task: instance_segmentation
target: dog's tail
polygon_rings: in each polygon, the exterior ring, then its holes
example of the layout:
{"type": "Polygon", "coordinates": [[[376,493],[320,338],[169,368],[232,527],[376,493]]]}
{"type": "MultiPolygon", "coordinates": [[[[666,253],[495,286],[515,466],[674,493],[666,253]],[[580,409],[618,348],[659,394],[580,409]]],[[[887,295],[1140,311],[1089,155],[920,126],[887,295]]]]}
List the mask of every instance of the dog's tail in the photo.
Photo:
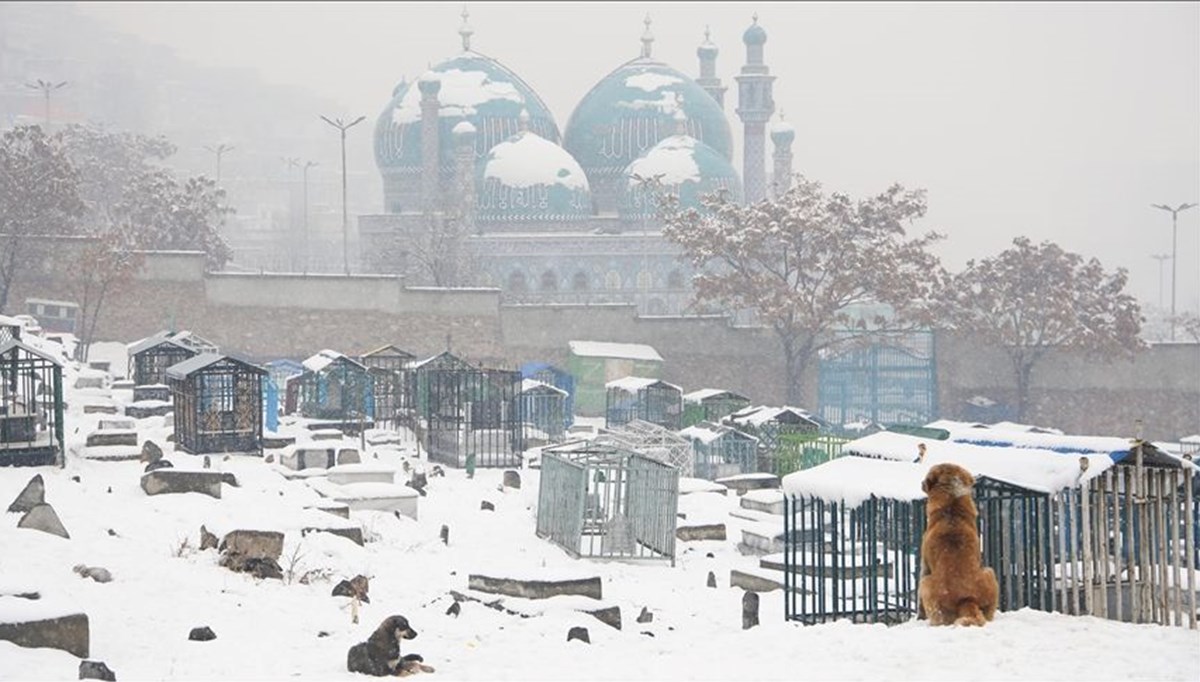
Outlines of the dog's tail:
{"type": "Polygon", "coordinates": [[[978,603],[972,598],[966,598],[959,602],[957,610],[957,617],[953,624],[963,626],[982,626],[986,624],[987,620],[978,603]]]}

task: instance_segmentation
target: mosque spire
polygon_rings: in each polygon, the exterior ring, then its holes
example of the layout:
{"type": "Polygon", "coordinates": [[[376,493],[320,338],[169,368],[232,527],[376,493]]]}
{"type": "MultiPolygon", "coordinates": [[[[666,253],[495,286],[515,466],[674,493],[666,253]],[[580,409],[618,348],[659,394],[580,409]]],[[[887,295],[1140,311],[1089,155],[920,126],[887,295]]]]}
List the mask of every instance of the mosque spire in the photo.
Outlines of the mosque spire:
{"type": "Polygon", "coordinates": [[[469,13],[466,4],[464,3],[461,15],[462,19],[462,23],[458,32],[461,37],[464,51],[470,51],[470,39],[474,32],[468,21],[469,13]]]}
{"type": "Polygon", "coordinates": [[[643,21],[645,28],[641,38],[642,45],[641,58],[650,58],[652,45],[654,41],[654,37],[651,31],[651,19],[648,12],[643,21]]]}

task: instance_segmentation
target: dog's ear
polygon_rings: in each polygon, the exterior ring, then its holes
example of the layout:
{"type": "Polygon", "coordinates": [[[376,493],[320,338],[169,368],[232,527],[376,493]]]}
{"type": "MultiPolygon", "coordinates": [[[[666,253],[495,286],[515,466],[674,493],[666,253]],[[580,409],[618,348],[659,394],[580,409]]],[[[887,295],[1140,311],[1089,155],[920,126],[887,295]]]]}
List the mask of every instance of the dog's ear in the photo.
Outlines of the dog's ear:
{"type": "Polygon", "coordinates": [[[928,493],[932,487],[936,484],[936,478],[931,471],[924,479],[921,486],[923,492],[928,493]]]}

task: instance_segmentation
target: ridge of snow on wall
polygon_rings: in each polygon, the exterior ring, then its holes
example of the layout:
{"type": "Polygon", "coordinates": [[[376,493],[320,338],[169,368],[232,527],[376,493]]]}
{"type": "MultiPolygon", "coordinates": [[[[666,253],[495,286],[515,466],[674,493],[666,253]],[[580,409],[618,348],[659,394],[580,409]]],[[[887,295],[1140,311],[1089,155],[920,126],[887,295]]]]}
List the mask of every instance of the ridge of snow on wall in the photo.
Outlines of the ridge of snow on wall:
{"type": "MultiPolygon", "coordinates": [[[[662,175],[662,182],[666,185],[679,185],[689,181],[700,182],[700,170],[694,155],[696,139],[683,135],[675,135],[663,140],[641,157],[633,161],[629,167],[630,175],[637,174],[643,177],[662,175]]],[[[637,181],[631,177],[629,181],[630,188],[636,186],[637,181]]]]}
{"type": "MultiPolygon", "coordinates": [[[[471,70],[449,69],[438,73],[441,83],[438,99],[440,104],[439,115],[444,117],[451,116],[467,116],[475,113],[475,107],[493,100],[508,100],[522,104],[524,100],[514,84],[510,82],[492,81],[486,72],[471,70]]],[[[392,119],[395,124],[411,123],[420,120],[420,102],[421,96],[419,88],[409,88],[392,113],[392,119]]]]}
{"type": "Polygon", "coordinates": [[[683,80],[675,76],[647,71],[642,73],[629,76],[625,79],[624,83],[627,87],[636,88],[650,92],[654,92],[672,84],[684,82],[683,80]]]}
{"type": "Polygon", "coordinates": [[[485,164],[484,177],[497,179],[506,185],[514,187],[529,187],[541,184],[548,185],[558,184],[573,189],[589,190],[586,175],[572,156],[559,146],[533,133],[525,131],[495,146],[491,151],[485,164]]]}

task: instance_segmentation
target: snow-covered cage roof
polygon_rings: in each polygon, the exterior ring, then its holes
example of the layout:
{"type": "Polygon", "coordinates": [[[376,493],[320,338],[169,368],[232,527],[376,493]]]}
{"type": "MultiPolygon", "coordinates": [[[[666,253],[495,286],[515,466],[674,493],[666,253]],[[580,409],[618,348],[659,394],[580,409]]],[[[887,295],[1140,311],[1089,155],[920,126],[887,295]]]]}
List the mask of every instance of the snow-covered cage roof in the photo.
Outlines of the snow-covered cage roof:
{"type": "Polygon", "coordinates": [[[545,221],[577,221],[589,219],[592,212],[591,194],[587,178],[581,167],[564,149],[531,131],[522,131],[492,148],[478,167],[477,221],[486,222],[545,221]]]}
{"type": "Polygon", "coordinates": [[[610,381],[605,384],[606,389],[617,389],[632,393],[635,393],[643,389],[656,385],[661,385],[683,392],[680,387],[662,380],[653,378],[628,376],[623,378],[610,381]]]}
{"type": "Polygon", "coordinates": [[[365,367],[356,361],[341,353],[330,349],[324,349],[304,360],[301,364],[307,370],[315,373],[321,371],[336,361],[343,361],[351,364],[365,371],[365,367]]]}
{"type": "Polygon", "coordinates": [[[746,397],[731,391],[723,390],[725,389],[705,388],[684,394],[683,398],[686,403],[699,404],[706,400],[711,398],[724,396],[734,400],[747,400],[746,397]]]}
{"type": "Polygon", "coordinates": [[[47,349],[29,344],[25,340],[9,339],[0,344],[0,355],[4,355],[16,350],[20,350],[31,355],[61,367],[65,366],[65,359],[61,353],[57,354],[49,352],[47,349]]]}
{"type": "MultiPolygon", "coordinates": [[[[1116,437],[1060,435],[1062,434],[982,429],[950,435],[952,442],[997,448],[1036,449],[1049,451],[1062,455],[1083,455],[1102,454],[1108,456],[1115,462],[1123,461],[1135,456],[1136,440],[1116,437]]],[[[1145,463],[1153,465],[1173,465],[1177,461],[1156,448],[1148,442],[1143,447],[1143,456],[1145,463]]]]}
{"type": "Polygon", "coordinates": [[[541,381],[533,379],[526,378],[522,380],[521,389],[521,393],[524,393],[536,390],[545,391],[549,391],[560,395],[564,397],[568,395],[567,391],[541,381]]]}
{"type": "Polygon", "coordinates": [[[568,342],[570,353],[580,357],[592,357],[655,361],[661,362],[663,358],[652,346],[641,344],[636,344],[573,340],[568,342]]]}
{"type": "Polygon", "coordinates": [[[225,360],[231,361],[255,373],[264,375],[268,373],[266,369],[239,359],[216,353],[202,353],[175,364],[167,368],[166,373],[168,378],[181,380],[198,371],[225,360]]]}
{"type": "Polygon", "coordinates": [[[657,424],[638,419],[634,419],[618,427],[602,430],[593,443],[612,445],[638,453],[675,467],[683,476],[691,475],[693,469],[694,455],[691,441],[677,433],[657,424]]]}
{"type": "Polygon", "coordinates": [[[727,436],[751,440],[757,443],[759,439],[728,426],[702,421],[678,431],[680,436],[698,441],[703,444],[707,445],[727,436]]]}
{"type": "Polygon", "coordinates": [[[760,427],[764,424],[774,421],[780,421],[790,423],[800,422],[805,423],[817,428],[821,427],[821,421],[806,410],[797,407],[787,406],[765,406],[759,405],[744,408],[722,419],[736,426],[741,425],[753,427],[760,427]]]}
{"type": "Polygon", "coordinates": [[[161,345],[168,344],[196,353],[211,352],[216,353],[218,350],[217,346],[189,331],[172,332],[164,330],[145,338],[127,345],[128,355],[133,356],[161,345]]]}

